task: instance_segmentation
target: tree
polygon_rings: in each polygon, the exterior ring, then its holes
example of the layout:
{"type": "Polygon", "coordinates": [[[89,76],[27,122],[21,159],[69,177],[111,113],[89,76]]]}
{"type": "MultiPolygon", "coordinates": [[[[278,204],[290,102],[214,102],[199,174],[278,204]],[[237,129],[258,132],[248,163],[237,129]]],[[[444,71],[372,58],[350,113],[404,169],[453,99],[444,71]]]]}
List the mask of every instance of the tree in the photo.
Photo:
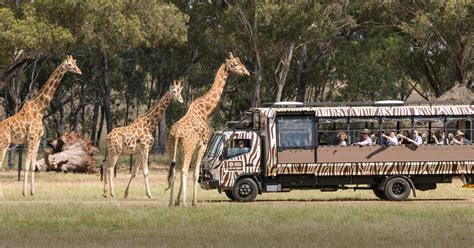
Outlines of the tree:
{"type": "Polygon", "coordinates": [[[401,30],[410,37],[412,54],[417,57],[424,76],[422,80],[430,86],[436,97],[438,97],[447,90],[451,88],[455,81],[465,85],[471,76],[474,63],[472,41],[474,37],[472,32],[474,23],[473,18],[473,5],[468,1],[455,1],[449,0],[435,2],[415,1],[407,5],[403,5],[394,3],[391,10],[393,18],[396,19],[401,30]],[[405,19],[397,18],[402,11],[408,15],[405,19]]]}

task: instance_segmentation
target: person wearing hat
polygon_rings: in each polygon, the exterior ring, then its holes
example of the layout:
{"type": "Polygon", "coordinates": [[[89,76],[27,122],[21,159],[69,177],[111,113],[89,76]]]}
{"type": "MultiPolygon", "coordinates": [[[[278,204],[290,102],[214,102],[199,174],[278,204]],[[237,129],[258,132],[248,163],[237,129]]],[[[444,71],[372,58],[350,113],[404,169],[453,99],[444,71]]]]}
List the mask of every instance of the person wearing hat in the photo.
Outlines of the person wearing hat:
{"type": "Polygon", "coordinates": [[[372,146],[372,140],[369,136],[370,133],[368,129],[364,129],[361,133],[361,137],[359,142],[352,144],[354,145],[358,145],[359,147],[368,146],[372,146]]]}
{"type": "Polygon", "coordinates": [[[472,142],[464,137],[464,133],[460,130],[457,130],[456,134],[455,135],[454,144],[463,145],[468,144],[472,144],[472,142]]]}

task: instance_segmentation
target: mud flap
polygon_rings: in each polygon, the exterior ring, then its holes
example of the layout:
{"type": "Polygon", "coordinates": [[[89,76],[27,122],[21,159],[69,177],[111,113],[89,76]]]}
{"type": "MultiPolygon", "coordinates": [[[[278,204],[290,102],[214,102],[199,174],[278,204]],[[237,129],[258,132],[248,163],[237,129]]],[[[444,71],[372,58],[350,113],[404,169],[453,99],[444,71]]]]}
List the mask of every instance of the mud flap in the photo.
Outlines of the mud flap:
{"type": "Polygon", "coordinates": [[[465,175],[462,177],[463,185],[464,183],[463,187],[466,188],[474,188],[474,175],[465,175]]]}

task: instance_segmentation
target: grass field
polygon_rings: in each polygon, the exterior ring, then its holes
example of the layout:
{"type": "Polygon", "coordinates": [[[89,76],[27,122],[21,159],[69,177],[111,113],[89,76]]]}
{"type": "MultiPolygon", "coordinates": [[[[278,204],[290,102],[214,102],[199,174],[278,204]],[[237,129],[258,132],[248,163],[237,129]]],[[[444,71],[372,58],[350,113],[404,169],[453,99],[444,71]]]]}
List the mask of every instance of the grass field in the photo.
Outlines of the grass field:
{"type": "Polygon", "coordinates": [[[0,171],[0,247],[88,247],[92,246],[111,247],[147,246],[160,247],[362,247],[370,246],[471,247],[474,242],[474,190],[462,188],[459,179],[452,184],[441,184],[435,191],[417,192],[418,197],[404,202],[388,202],[377,200],[369,191],[342,191],[327,193],[316,191],[297,191],[259,195],[254,203],[232,203],[216,191],[199,191],[199,207],[167,208],[167,195],[164,191],[166,171],[154,167],[151,172],[152,200],[146,198],[142,174],[134,181],[128,200],[121,197],[129,177],[127,170],[119,171],[116,181],[116,192],[119,196],[114,199],[104,199],[101,195],[101,185],[98,175],[39,173],[36,177],[36,197],[22,198],[21,193],[21,183],[17,181],[15,171],[0,171]]]}

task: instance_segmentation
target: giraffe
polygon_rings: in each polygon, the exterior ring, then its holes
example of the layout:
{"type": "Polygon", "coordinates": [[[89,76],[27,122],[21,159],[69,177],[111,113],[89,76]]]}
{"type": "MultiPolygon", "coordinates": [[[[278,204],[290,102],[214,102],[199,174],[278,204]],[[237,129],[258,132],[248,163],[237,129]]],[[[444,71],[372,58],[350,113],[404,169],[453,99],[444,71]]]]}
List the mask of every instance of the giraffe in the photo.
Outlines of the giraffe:
{"type": "Polygon", "coordinates": [[[44,132],[43,120],[43,116],[52,99],[55,92],[61,80],[66,72],[70,72],[81,75],[81,70],[76,66],[76,62],[71,55],[67,55],[66,59],[58,66],[47,81],[39,91],[35,97],[25,102],[23,106],[18,113],[0,122],[0,166],[2,165],[4,157],[10,143],[15,144],[28,144],[26,163],[23,169],[24,174],[24,178],[22,194],[26,196],[28,180],[28,173],[31,173],[30,195],[34,196],[34,174],[35,168],[34,163],[36,160],[39,147],[40,139],[44,132]]]}
{"type": "Polygon", "coordinates": [[[169,206],[173,206],[173,197],[174,187],[176,158],[178,147],[180,147],[182,154],[181,177],[179,193],[176,201],[176,205],[186,206],[186,184],[187,176],[193,154],[197,149],[197,154],[193,177],[193,198],[192,205],[196,207],[197,201],[197,181],[199,174],[200,163],[206,149],[209,132],[209,128],[207,122],[210,115],[218,103],[222,94],[229,72],[241,76],[250,76],[249,72],[241,62],[239,58],[229,53],[229,56],[217,71],[214,82],[209,91],[199,98],[192,102],[186,114],[178,121],[174,124],[170,130],[167,145],[167,151],[171,160],[168,176],[168,189],[170,189],[170,197],[169,206]]]}
{"type": "Polygon", "coordinates": [[[109,183],[111,196],[115,197],[113,186],[112,176],[113,170],[118,159],[122,153],[129,154],[134,154],[138,157],[132,168],[131,177],[124,194],[125,199],[128,195],[132,180],[136,177],[139,167],[143,165],[143,173],[145,181],[146,191],[147,198],[151,198],[151,195],[148,182],[148,154],[154,139],[152,134],[153,130],[161,118],[173,98],[183,104],[183,99],[181,95],[182,86],[180,82],[175,81],[171,87],[151,109],[136,119],[129,126],[115,128],[108,134],[106,139],[107,145],[107,156],[105,164],[104,177],[104,183],[103,196],[107,198],[107,184],[109,183]]]}

